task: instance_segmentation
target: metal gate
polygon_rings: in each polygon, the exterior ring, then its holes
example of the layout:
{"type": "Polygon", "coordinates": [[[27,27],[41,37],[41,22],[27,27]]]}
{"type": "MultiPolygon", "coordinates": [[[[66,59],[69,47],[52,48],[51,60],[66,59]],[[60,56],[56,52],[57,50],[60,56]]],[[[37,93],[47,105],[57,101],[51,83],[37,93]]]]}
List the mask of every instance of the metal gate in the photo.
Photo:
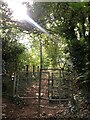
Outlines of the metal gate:
{"type": "Polygon", "coordinates": [[[38,114],[39,118],[42,110],[43,112],[43,108],[54,110],[59,110],[61,105],[61,102],[64,101],[68,103],[68,102],[72,97],[72,81],[73,77],[71,72],[63,69],[41,69],[41,73],[39,83],[39,89],[38,104],[38,114]],[[54,104],[55,102],[59,102],[59,104],[57,105],[54,104]],[[53,102],[54,107],[52,107],[51,103],[53,102]]]}
{"type": "MultiPolygon", "coordinates": [[[[30,92],[29,88],[32,87],[34,81],[35,83],[35,80],[38,84],[39,80],[39,74],[41,73],[37,72],[32,73],[34,72],[27,72],[29,73],[25,72],[22,72],[18,73],[18,75],[16,83],[16,95],[20,96],[18,97],[24,97],[22,98],[27,97],[28,94],[26,94],[30,92]]],[[[38,86],[38,85],[39,84],[35,85],[38,86]]],[[[31,95],[30,97],[32,97],[31,95]]]]}
{"type": "Polygon", "coordinates": [[[43,108],[54,110],[60,109],[60,106],[57,106],[63,101],[67,102],[67,101],[71,99],[72,95],[72,77],[73,77],[71,72],[61,69],[41,69],[41,71],[37,72],[31,72],[25,73],[27,72],[22,72],[17,75],[15,91],[16,95],[20,97],[21,98],[26,99],[28,98],[30,103],[30,100],[37,109],[38,113],[37,113],[39,117],[43,110],[43,108]],[[54,106],[54,102],[59,102],[59,104],[53,107],[52,106],[52,101],[54,106]],[[35,105],[34,103],[35,100],[35,105]]]}
{"type": "Polygon", "coordinates": [[[45,99],[48,99],[50,101],[67,100],[72,96],[72,78],[71,73],[62,69],[42,69],[42,73],[40,74],[42,74],[41,81],[41,93],[43,94],[45,93],[42,93],[44,87],[44,92],[46,89],[47,93],[47,96],[45,96],[45,99]],[[43,81],[47,81],[47,83],[43,85],[43,83],[42,85],[43,81]]]}

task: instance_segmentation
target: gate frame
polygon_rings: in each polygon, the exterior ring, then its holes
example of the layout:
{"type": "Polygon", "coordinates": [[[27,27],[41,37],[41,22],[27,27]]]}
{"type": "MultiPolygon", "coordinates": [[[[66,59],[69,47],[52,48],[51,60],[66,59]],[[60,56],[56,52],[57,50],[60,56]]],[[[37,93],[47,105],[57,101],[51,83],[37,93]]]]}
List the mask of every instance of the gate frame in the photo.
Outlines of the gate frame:
{"type": "MultiPolygon", "coordinates": [[[[40,73],[39,86],[39,90],[38,103],[38,116],[40,119],[40,114],[41,102],[41,98],[42,100],[41,95],[41,81],[43,80],[42,77],[42,73],[48,73],[48,98],[44,98],[42,99],[47,99],[50,101],[48,102],[53,102],[58,101],[59,102],[64,101],[68,101],[72,98],[72,92],[69,88],[69,92],[68,95],[71,95],[71,96],[67,98],[62,98],[64,99],[60,98],[60,95],[62,94],[59,94],[59,98],[57,99],[49,98],[49,94],[50,90],[49,91],[50,79],[50,72],[46,71],[48,72],[42,72],[45,70],[50,70],[54,71],[58,70],[60,74],[59,77],[61,77],[62,80],[61,73],[65,70],[61,68],[57,69],[58,68],[42,68],[42,67],[41,65],[40,73]]],[[[71,85],[71,89],[72,88],[72,84],[70,83],[69,84],[71,85]]],[[[62,89],[62,87],[59,83],[60,86],[58,87],[61,87],[62,89]]],[[[69,82],[73,82],[71,80],[69,82]]],[[[61,84],[61,79],[60,82],[61,84]]],[[[53,81],[53,77],[52,80],[53,81]]],[[[61,90],[59,91],[61,92],[61,90]]],[[[52,73],[53,73],[53,72],[52,71],[52,73]]],[[[52,82],[52,83],[53,83],[54,82],[52,82]]]]}

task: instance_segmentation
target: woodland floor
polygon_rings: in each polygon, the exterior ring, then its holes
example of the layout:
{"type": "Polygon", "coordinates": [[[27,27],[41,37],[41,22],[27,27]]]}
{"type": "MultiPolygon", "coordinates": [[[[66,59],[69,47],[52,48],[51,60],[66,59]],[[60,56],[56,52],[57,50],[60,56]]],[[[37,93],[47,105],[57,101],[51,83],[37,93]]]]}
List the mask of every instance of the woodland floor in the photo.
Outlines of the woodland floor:
{"type": "MultiPolygon", "coordinates": [[[[21,105],[18,105],[11,100],[4,98],[3,98],[2,102],[3,100],[2,108],[3,112],[2,116],[2,120],[31,120],[35,119],[36,120],[38,119],[38,99],[35,98],[38,98],[38,83],[39,85],[38,81],[34,81],[32,85],[33,86],[28,86],[24,95],[22,96],[27,97],[29,98],[23,98],[23,100],[25,104],[21,105]],[[32,99],[30,98],[28,97],[32,97],[32,99]]],[[[71,120],[75,119],[73,120],[81,119],[86,120],[84,119],[90,120],[90,107],[85,103],[81,100],[81,102],[79,102],[79,112],[77,114],[73,114],[69,111],[68,104],[67,102],[51,103],[47,100],[41,100],[41,102],[42,108],[41,106],[40,120],[71,120]]],[[[43,88],[41,92],[41,97],[47,98],[47,80],[43,80],[42,83],[42,88],[43,88]]]]}

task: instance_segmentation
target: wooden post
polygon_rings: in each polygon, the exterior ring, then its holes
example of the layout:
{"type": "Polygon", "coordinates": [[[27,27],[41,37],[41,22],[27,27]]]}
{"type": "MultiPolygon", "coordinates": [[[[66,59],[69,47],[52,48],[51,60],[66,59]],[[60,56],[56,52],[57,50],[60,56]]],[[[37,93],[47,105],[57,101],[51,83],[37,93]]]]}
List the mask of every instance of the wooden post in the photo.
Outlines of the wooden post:
{"type": "Polygon", "coordinates": [[[53,88],[54,81],[53,76],[54,74],[52,72],[52,85],[51,90],[52,88],[51,93],[51,97],[53,97],[53,93],[54,87],[53,88]]]}
{"type": "Polygon", "coordinates": [[[61,78],[62,80],[61,75],[61,70],[59,70],[59,105],[60,105],[61,93],[61,78]]]}
{"type": "Polygon", "coordinates": [[[26,65],[26,76],[25,74],[26,78],[26,85],[28,85],[28,71],[29,65],[26,65]]]}
{"type": "Polygon", "coordinates": [[[48,99],[50,99],[50,96],[49,98],[50,94],[50,73],[48,71],[48,99]]]}
{"type": "Polygon", "coordinates": [[[37,68],[37,72],[39,72],[39,65],[37,68]]]}
{"type": "Polygon", "coordinates": [[[35,75],[35,66],[33,64],[33,75],[35,75]]]}
{"type": "Polygon", "coordinates": [[[19,96],[18,92],[19,86],[19,73],[17,76],[17,80],[16,91],[16,96],[19,96]]]}
{"type": "Polygon", "coordinates": [[[14,80],[13,91],[13,96],[15,96],[16,88],[16,71],[14,75],[14,80]]]}

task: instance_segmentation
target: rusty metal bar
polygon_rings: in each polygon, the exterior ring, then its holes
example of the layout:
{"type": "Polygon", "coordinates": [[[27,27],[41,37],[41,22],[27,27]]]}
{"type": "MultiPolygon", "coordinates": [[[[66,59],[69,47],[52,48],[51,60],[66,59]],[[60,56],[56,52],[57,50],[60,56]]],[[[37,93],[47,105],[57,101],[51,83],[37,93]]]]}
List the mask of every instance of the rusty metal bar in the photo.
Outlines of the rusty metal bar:
{"type": "Polygon", "coordinates": [[[42,73],[42,42],[40,37],[40,72],[39,85],[39,90],[38,103],[38,118],[40,118],[40,110],[41,98],[41,85],[42,73]]]}

